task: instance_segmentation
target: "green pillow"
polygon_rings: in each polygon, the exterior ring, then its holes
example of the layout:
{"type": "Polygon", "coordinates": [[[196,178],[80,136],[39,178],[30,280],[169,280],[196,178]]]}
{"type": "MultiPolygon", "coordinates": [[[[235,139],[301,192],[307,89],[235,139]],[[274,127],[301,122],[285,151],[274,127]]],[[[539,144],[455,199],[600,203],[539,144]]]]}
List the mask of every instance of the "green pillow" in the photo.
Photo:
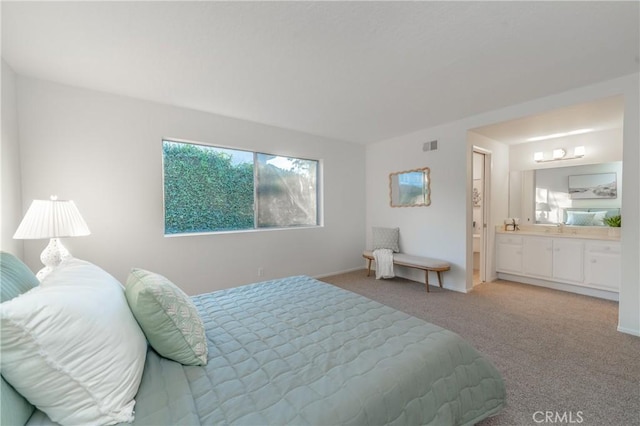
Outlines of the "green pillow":
{"type": "Polygon", "coordinates": [[[125,292],[130,308],[152,347],[162,356],[173,360],[185,365],[206,365],[208,352],[204,326],[195,306],[189,297],[179,288],[166,278],[158,274],[143,270],[133,268],[128,277],[125,292]]]}
{"type": "MultiPolygon", "coordinates": [[[[6,252],[0,252],[0,302],[4,302],[12,299],[39,285],[39,281],[29,268],[16,257],[6,252]]],[[[32,414],[34,410],[34,406],[30,403],[2,378],[0,380],[0,424],[4,425],[25,424],[32,414]]]]}
{"type": "Polygon", "coordinates": [[[21,261],[10,253],[4,252],[0,252],[0,277],[1,281],[0,292],[0,302],[4,302],[12,299],[39,285],[39,281],[30,269],[21,261]]]}

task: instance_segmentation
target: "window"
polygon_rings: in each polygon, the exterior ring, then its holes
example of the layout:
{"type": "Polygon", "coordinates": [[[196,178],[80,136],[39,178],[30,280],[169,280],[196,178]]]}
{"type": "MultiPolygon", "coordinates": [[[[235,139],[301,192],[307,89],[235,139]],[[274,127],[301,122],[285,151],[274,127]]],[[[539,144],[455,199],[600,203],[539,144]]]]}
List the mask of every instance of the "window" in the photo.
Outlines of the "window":
{"type": "Polygon", "coordinates": [[[262,228],[281,228],[319,225],[318,200],[318,161],[202,145],[164,140],[163,147],[165,234],[178,234],[244,230],[262,228]]]}

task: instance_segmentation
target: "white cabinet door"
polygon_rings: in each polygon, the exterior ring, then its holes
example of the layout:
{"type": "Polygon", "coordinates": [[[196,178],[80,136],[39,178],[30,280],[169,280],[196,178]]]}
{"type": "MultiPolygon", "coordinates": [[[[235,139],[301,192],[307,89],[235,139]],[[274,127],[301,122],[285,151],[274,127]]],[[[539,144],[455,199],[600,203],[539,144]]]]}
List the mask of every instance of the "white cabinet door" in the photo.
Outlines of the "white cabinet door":
{"type": "Polygon", "coordinates": [[[553,277],[560,280],[582,283],[584,279],[584,243],[581,241],[567,239],[557,238],[553,240],[553,277]]]}
{"type": "Polygon", "coordinates": [[[522,237],[516,236],[498,235],[496,243],[496,250],[497,254],[496,263],[496,270],[500,272],[522,274],[522,237]]]}
{"type": "Polygon", "coordinates": [[[601,239],[584,239],[565,236],[535,235],[518,235],[518,233],[497,233],[496,238],[496,272],[514,275],[509,278],[519,282],[518,275],[529,279],[522,281],[547,286],[556,282],[559,288],[576,288],[581,285],[584,289],[575,292],[609,298],[604,292],[618,292],[621,284],[621,259],[619,242],[601,239]],[[560,284],[571,284],[569,287],[560,284]]]}
{"type": "Polygon", "coordinates": [[[523,272],[528,275],[546,278],[551,278],[553,273],[553,239],[549,238],[531,237],[525,237],[523,240],[523,272]]]}
{"type": "Polygon", "coordinates": [[[591,243],[586,245],[585,282],[586,285],[607,290],[619,291],[621,280],[621,268],[620,243],[591,243]]]}

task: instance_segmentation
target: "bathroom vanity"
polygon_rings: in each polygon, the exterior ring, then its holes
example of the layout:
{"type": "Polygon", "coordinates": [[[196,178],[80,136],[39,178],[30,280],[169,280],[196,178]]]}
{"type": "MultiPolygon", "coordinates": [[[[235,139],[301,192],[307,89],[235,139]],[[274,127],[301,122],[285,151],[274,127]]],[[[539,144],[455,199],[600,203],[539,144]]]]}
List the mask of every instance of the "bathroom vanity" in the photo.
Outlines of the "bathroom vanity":
{"type": "Polygon", "coordinates": [[[619,227],[610,235],[612,228],[602,227],[590,227],[523,225],[519,231],[505,231],[503,227],[496,227],[496,268],[498,278],[542,286],[617,301],[621,277],[621,264],[619,227]]]}

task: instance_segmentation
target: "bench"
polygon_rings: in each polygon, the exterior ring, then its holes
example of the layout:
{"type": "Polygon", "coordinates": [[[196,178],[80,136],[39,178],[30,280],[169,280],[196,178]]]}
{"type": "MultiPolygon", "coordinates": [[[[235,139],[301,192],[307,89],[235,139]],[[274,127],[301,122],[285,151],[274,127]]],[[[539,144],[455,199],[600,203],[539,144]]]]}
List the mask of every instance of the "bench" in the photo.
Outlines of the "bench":
{"type": "MultiPolygon", "coordinates": [[[[429,286],[428,275],[429,271],[436,271],[439,285],[442,289],[442,280],[441,273],[450,270],[450,265],[445,261],[432,258],[410,255],[402,253],[393,253],[393,261],[394,265],[403,266],[418,269],[425,271],[425,284],[428,293],[430,291],[429,286]]],[[[371,264],[374,259],[373,252],[371,251],[363,251],[363,257],[368,260],[367,276],[370,276],[371,268],[371,264]]]]}

